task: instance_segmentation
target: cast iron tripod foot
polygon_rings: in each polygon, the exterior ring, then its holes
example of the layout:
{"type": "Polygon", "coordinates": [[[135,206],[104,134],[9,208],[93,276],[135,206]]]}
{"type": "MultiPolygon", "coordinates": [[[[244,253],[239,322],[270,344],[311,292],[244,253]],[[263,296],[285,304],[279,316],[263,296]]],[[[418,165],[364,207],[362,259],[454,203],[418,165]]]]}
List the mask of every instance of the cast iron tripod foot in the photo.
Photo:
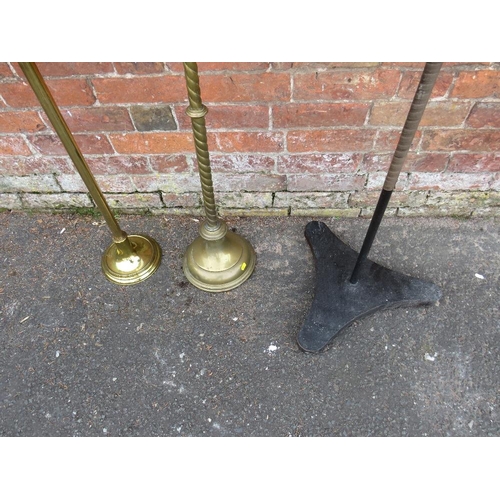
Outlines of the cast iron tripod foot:
{"type": "Polygon", "coordinates": [[[314,299],[307,317],[297,337],[298,347],[309,352],[318,352],[325,348],[336,335],[355,321],[382,309],[409,306],[429,305],[439,300],[441,292],[435,284],[423,281],[386,268],[367,259],[363,264],[356,284],[350,284],[351,274],[357,260],[358,254],[336,237],[324,223],[314,221],[306,224],[305,235],[312,250],[316,264],[316,283],[314,299]]]}

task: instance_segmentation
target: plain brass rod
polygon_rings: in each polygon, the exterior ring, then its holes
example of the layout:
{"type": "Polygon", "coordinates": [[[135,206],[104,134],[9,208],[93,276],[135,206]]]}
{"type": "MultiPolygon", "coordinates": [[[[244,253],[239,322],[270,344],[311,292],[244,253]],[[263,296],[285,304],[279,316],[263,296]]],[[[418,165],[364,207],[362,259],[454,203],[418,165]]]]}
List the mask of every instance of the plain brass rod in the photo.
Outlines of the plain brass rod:
{"type": "Polygon", "coordinates": [[[197,63],[193,62],[183,62],[188,95],[189,105],[185,113],[191,118],[199,173],[201,182],[206,218],[207,219],[206,226],[208,230],[217,230],[221,224],[217,215],[208,148],[205,116],[209,111],[202,103],[199,80],[197,63]]]}
{"type": "Polygon", "coordinates": [[[56,132],[73,162],[82,179],[105,220],[113,236],[113,240],[117,243],[121,243],[127,241],[127,235],[119,226],[80,150],[40,72],[34,62],[20,62],[19,64],[24,74],[56,132]]]}

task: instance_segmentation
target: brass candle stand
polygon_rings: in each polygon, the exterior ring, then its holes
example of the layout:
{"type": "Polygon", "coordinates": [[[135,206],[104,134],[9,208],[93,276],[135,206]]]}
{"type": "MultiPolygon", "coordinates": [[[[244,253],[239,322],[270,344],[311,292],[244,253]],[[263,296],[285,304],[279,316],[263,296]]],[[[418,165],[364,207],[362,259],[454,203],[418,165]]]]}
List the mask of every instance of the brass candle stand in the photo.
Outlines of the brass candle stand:
{"type": "Polygon", "coordinates": [[[131,285],[144,281],[158,269],[161,259],[161,248],[153,238],[142,235],[128,235],[120,227],[109,207],[97,183],[56,104],[35,63],[29,62],[20,62],[20,66],[28,81],[50,121],[106,222],[112,234],[113,242],[104,253],[101,260],[101,267],[107,279],[114,283],[121,285],[131,285]]]}
{"type": "Polygon", "coordinates": [[[189,104],[186,113],[191,119],[206,218],[199,226],[199,236],[188,247],[184,257],[183,268],[186,277],[193,285],[202,290],[212,292],[221,292],[230,290],[240,285],[249,278],[255,268],[256,258],[254,249],[247,240],[231,231],[227,231],[227,224],[217,216],[208,148],[205,119],[208,109],[202,103],[199,81],[197,63],[184,63],[184,70],[188,93],[189,104]]]}

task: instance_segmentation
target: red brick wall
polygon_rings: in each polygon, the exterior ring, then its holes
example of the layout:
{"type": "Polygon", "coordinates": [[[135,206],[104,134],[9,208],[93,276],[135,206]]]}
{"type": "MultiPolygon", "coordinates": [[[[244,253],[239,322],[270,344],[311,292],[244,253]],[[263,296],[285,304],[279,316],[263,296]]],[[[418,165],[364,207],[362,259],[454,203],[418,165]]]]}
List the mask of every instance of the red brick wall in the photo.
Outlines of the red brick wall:
{"type": "MultiPolygon", "coordinates": [[[[257,63],[199,63],[202,98],[209,109],[207,124],[214,181],[220,212],[250,214],[369,215],[382,185],[423,68],[423,63],[257,63]]],[[[199,213],[201,191],[196,166],[190,122],[185,114],[187,95],[181,63],[41,63],[37,64],[111,206],[123,209],[199,213]]],[[[500,204],[500,63],[445,63],[398,183],[391,206],[392,214],[497,215],[500,204]]],[[[0,206],[10,209],[92,207],[87,191],[16,63],[0,63],[0,206]]]]}

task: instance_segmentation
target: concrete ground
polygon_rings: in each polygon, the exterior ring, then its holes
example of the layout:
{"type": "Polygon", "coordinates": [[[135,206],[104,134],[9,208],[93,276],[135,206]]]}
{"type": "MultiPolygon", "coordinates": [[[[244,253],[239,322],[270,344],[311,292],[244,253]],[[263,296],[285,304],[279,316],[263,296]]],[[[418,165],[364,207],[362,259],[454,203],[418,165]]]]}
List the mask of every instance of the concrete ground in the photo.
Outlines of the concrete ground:
{"type": "MultiPolygon", "coordinates": [[[[447,219],[385,218],[369,257],[387,267],[438,284],[443,298],[434,306],[380,311],[359,321],[342,332],[322,354],[303,353],[294,341],[314,298],[315,265],[303,231],[310,218],[226,218],[229,226],[251,241],[257,253],[257,266],[251,278],[234,291],[212,294],[198,290],[185,279],[182,269],[183,252],[197,235],[198,223],[190,217],[160,216],[120,216],[120,224],[129,234],[142,233],[155,237],[164,251],[160,269],[144,283],[128,287],[108,283],[100,269],[101,256],[112,237],[100,218],[71,215],[1,213],[0,218],[0,436],[482,436],[500,436],[500,317],[498,293],[500,282],[500,220],[490,219],[447,219]]],[[[359,251],[369,222],[365,219],[320,219],[347,244],[359,251]]]]}

